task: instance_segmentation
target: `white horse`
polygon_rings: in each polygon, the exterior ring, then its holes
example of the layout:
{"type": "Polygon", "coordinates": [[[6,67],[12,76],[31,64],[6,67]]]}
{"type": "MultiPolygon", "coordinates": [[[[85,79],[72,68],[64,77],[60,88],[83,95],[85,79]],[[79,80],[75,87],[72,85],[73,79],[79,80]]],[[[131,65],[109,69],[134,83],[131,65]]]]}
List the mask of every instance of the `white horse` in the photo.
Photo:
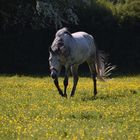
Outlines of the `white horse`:
{"type": "Polygon", "coordinates": [[[51,77],[54,79],[54,83],[58,90],[60,95],[64,97],[67,97],[66,88],[67,90],[68,83],[68,79],[70,71],[71,70],[74,79],[73,82],[73,87],[71,93],[71,97],[74,96],[75,91],[78,80],[78,69],[79,65],[86,61],[87,62],[90,69],[93,81],[94,87],[93,94],[94,92],[94,99],[97,93],[96,80],[97,77],[103,80],[104,80],[104,76],[108,74],[115,67],[109,66],[105,69],[105,57],[102,53],[97,50],[93,36],[85,32],[76,32],[71,34],[67,29],[68,28],[62,28],[56,32],[55,38],[50,48],[50,54],[49,61],[51,73],[51,77]],[[62,66],[65,66],[65,70],[64,87],[64,94],[59,85],[58,78],[62,66]]]}

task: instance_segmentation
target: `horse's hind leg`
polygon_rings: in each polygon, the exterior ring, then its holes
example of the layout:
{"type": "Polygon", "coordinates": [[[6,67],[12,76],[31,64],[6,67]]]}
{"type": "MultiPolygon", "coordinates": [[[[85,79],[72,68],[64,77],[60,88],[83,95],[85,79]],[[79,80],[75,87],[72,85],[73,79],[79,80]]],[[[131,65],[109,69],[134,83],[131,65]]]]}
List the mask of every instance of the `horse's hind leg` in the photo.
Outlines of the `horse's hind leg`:
{"type": "Polygon", "coordinates": [[[95,65],[93,62],[93,60],[92,62],[90,61],[88,61],[88,63],[90,70],[93,81],[94,87],[94,92],[93,90],[94,97],[94,99],[97,93],[97,84],[96,79],[97,75],[95,65]]]}
{"type": "Polygon", "coordinates": [[[78,65],[73,65],[72,67],[71,65],[71,70],[73,77],[73,87],[71,93],[71,97],[73,97],[75,93],[76,88],[78,80],[78,65]]]}

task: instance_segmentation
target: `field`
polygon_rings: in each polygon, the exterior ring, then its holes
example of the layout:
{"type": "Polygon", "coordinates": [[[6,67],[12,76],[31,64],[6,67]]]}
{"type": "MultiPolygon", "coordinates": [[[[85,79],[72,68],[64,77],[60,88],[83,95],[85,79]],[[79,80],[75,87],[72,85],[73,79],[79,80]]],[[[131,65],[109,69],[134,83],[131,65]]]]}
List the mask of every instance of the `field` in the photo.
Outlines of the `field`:
{"type": "MultiPolygon", "coordinates": [[[[126,139],[135,140],[140,139],[140,76],[136,76],[118,77],[111,79],[106,82],[102,82],[98,81],[98,92],[96,100],[92,100],[92,81],[90,78],[86,78],[80,77],[76,92],[74,97],[66,99],[59,96],[51,78],[47,77],[39,78],[41,77],[15,76],[0,76],[0,140],[57,140],[61,139],[72,140],[92,140],[96,139],[103,140],[101,139],[110,140],[122,140],[126,139]]],[[[72,78],[70,78],[68,89],[69,94],[72,86],[72,78]]],[[[60,78],[61,85],[62,87],[62,78],[60,78]]]]}

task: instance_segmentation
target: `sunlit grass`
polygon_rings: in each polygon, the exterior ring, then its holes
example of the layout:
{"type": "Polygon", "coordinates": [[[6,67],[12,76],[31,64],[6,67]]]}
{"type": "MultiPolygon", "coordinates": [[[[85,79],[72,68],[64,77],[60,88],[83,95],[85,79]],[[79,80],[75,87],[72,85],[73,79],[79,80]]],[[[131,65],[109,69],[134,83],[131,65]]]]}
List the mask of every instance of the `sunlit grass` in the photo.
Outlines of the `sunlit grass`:
{"type": "MultiPolygon", "coordinates": [[[[50,139],[54,140],[59,139],[74,139],[72,140],[81,139],[122,139],[140,139],[140,76],[127,77],[123,77],[111,79],[106,82],[102,82],[98,81],[98,92],[96,100],[93,100],[92,95],[92,88],[93,84],[91,78],[80,78],[74,98],[70,98],[66,99],[59,96],[57,91],[53,84],[52,79],[48,77],[40,78],[26,77],[24,76],[20,77],[16,76],[10,77],[2,77],[1,75],[0,80],[0,139],[5,140],[15,140],[19,139],[23,140],[32,139],[32,140],[36,139],[43,140],[50,139]]],[[[72,87],[72,78],[70,78],[68,89],[68,93],[70,96],[70,91],[72,87]]],[[[60,85],[63,86],[62,78],[60,78],[60,85]]]]}

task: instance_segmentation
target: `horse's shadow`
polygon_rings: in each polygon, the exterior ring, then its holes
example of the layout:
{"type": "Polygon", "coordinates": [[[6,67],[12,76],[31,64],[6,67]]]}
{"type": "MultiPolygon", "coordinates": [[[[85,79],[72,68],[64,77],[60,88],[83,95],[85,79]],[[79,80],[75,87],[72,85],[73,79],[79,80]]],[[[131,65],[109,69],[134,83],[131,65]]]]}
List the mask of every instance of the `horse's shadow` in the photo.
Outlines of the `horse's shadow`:
{"type": "Polygon", "coordinates": [[[102,100],[106,101],[111,100],[116,100],[120,98],[121,97],[116,97],[118,96],[114,97],[108,95],[104,95],[106,96],[101,96],[95,97],[91,96],[93,97],[83,97],[82,96],[81,101],[85,102],[92,101],[102,100]]]}
{"type": "Polygon", "coordinates": [[[87,96],[89,97],[85,96],[87,97],[82,97],[81,100],[85,102],[90,101],[102,100],[106,101],[111,100],[115,100],[122,99],[127,97],[132,96],[138,93],[136,90],[130,90],[127,94],[121,93],[123,94],[116,94],[118,95],[113,94],[99,95],[95,96],[97,97],[89,96],[91,97],[87,96]]]}

